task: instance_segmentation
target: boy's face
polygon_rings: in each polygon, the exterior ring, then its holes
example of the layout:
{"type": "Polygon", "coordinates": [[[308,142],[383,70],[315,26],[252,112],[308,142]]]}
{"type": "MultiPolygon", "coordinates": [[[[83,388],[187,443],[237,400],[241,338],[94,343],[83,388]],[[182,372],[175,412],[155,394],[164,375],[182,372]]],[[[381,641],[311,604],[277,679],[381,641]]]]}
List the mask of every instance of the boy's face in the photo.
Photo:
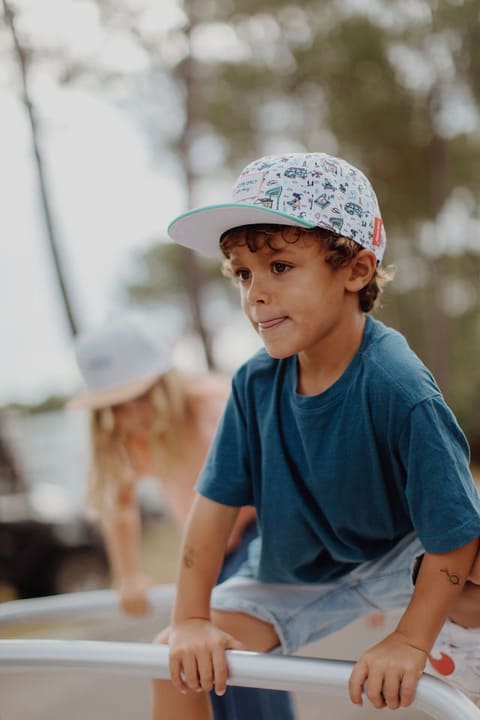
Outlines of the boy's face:
{"type": "Polygon", "coordinates": [[[265,246],[253,253],[245,246],[235,246],[229,253],[231,270],[239,285],[243,310],[262,340],[268,353],[275,358],[285,358],[294,354],[314,352],[321,348],[322,343],[338,326],[346,312],[351,312],[352,304],[347,307],[345,282],[350,271],[348,266],[334,270],[325,260],[325,251],[314,238],[303,237],[292,243],[287,242],[290,229],[278,233],[273,242],[275,250],[265,246]]]}

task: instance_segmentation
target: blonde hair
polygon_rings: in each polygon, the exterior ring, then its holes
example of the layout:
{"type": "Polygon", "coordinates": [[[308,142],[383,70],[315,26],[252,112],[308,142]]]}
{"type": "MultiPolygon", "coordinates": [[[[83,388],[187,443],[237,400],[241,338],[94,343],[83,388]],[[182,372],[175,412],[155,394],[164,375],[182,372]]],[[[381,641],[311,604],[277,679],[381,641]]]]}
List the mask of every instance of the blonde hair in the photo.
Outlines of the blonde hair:
{"type": "MultiPolygon", "coordinates": [[[[90,422],[91,450],[92,454],[87,493],[87,507],[92,513],[100,512],[110,506],[122,490],[127,492],[133,487],[133,482],[138,474],[131,460],[125,438],[116,426],[114,414],[111,407],[92,411],[90,422]]],[[[150,388],[146,394],[155,411],[155,420],[152,426],[149,442],[155,473],[166,474],[179,457],[181,450],[182,428],[188,427],[191,414],[187,398],[186,384],[180,372],[172,369],[160,377],[150,388]]]]}
{"type": "MultiPolygon", "coordinates": [[[[327,252],[325,260],[334,268],[344,267],[363,249],[359,243],[321,228],[306,229],[302,227],[265,224],[258,224],[247,226],[240,226],[227,231],[220,237],[220,247],[225,257],[223,268],[224,275],[233,279],[229,261],[231,250],[237,246],[246,246],[253,253],[266,246],[275,251],[274,242],[279,233],[285,243],[294,243],[307,236],[313,237],[327,252]],[[284,232],[288,229],[289,233],[284,232]]],[[[358,292],[360,310],[367,313],[379,307],[381,295],[385,287],[394,277],[395,269],[391,266],[385,268],[378,264],[369,283],[358,292]]]]}

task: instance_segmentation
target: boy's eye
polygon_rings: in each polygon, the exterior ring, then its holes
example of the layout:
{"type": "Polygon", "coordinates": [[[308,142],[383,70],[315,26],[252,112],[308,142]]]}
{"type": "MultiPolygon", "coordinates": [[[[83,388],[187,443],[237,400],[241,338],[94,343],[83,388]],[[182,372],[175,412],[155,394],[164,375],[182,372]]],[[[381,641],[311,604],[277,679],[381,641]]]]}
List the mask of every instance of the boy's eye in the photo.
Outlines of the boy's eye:
{"type": "Polygon", "coordinates": [[[275,274],[280,274],[284,273],[289,270],[291,266],[283,262],[275,262],[273,263],[272,264],[272,269],[275,274]]]}

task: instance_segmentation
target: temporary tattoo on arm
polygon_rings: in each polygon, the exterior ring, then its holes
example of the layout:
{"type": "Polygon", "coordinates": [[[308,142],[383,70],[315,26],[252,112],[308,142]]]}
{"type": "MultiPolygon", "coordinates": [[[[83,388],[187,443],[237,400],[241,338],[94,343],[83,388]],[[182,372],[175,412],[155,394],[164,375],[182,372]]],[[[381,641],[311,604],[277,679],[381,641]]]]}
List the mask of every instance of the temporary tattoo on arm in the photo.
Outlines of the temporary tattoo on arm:
{"type": "Polygon", "coordinates": [[[187,544],[185,547],[185,549],[183,557],[183,562],[185,566],[185,567],[190,568],[193,566],[194,560],[194,552],[193,547],[187,544]]]}
{"type": "Polygon", "coordinates": [[[449,580],[451,584],[455,585],[459,585],[460,583],[460,578],[457,574],[453,573],[452,573],[446,568],[444,568],[439,571],[445,573],[449,580]]]}

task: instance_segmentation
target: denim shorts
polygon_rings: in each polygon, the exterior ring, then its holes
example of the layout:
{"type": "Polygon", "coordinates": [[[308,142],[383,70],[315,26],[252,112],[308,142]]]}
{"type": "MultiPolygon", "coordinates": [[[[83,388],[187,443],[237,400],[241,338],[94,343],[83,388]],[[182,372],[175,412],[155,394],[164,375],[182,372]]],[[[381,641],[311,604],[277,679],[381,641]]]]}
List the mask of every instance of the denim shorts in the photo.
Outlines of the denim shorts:
{"type": "Polygon", "coordinates": [[[380,558],[363,563],[347,574],[333,581],[311,584],[283,584],[259,582],[253,575],[247,576],[243,565],[241,576],[237,574],[213,589],[210,607],[217,610],[245,613],[273,624],[282,646],[278,649],[285,654],[291,654],[304,646],[336,631],[362,616],[381,610],[403,608],[408,604],[414,587],[412,573],[424,550],[415,532],[403,538],[394,548],[380,558]]]}

